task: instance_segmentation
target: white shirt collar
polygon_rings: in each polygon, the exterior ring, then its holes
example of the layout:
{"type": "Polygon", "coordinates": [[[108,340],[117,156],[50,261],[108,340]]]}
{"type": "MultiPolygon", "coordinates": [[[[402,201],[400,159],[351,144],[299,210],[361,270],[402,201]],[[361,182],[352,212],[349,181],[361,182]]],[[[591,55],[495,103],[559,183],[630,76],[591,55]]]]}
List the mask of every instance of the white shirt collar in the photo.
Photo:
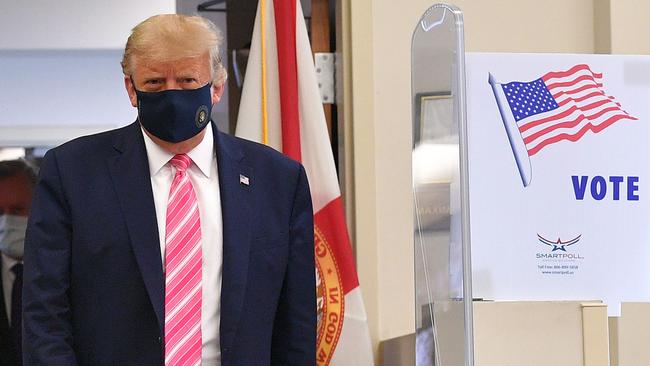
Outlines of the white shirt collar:
{"type": "Polygon", "coordinates": [[[14,265],[21,262],[21,261],[12,258],[8,256],[3,253],[0,253],[0,255],[2,259],[2,268],[7,269],[5,270],[10,271],[14,265]]]}
{"type": "MultiPolygon", "coordinates": [[[[211,122],[205,129],[205,134],[201,142],[187,154],[203,174],[210,179],[211,166],[214,156],[214,142],[211,122]]],[[[156,175],[169,161],[174,155],[156,144],[147,134],[141,126],[148,158],[151,177],[156,175]]]]}

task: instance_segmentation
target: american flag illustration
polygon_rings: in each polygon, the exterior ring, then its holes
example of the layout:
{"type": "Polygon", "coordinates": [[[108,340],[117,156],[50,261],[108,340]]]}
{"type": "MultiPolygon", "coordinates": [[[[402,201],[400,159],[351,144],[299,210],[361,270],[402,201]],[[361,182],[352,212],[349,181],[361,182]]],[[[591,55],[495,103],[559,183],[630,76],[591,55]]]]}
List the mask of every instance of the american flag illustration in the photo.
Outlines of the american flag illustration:
{"type": "Polygon", "coordinates": [[[618,121],[637,119],[626,112],[613,96],[607,95],[603,89],[603,73],[594,73],[587,64],[578,64],[566,71],[550,72],[531,82],[522,82],[514,81],[502,85],[508,107],[516,122],[529,155],[533,156],[547,146],[563,140],[575,142],[590,131],[597,133],[618,121]]]}
{"type": "Polygon", "coordinates": [[[619,121],[638,119],[630,115],[614,97],[605,93],[603,89],[603,74],[593,72],[588,64],[578,64],[565,71],[551,71],[535,80],[527,82],[513,81],[506,83],[498,82],[490,73],[489,78],[515,158],[524,186],[530,183],[532,172],[529,157],[534,156],[547,146],[562,141],[576,142],[589,132],[597,133],[619,121]]]}

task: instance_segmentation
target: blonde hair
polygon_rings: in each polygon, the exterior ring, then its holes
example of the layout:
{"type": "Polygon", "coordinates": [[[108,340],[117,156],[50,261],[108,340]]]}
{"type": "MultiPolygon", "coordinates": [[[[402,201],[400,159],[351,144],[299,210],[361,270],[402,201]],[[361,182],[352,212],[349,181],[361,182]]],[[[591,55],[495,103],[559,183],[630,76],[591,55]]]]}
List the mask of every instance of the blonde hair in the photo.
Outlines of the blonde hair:
{"type": "Polygon", "coordinates": [[[223,38],[220,31],[211,21],[199,16],[190,16],[174,14],[164,14],[150,17],[133,28],[125,47],[123,58],[121,62],[123,73],[128,76],[132,76],[135,61],[135,57],[160,61],[171,61],[182,58],[203,56],[206,52],[209,54],[212,80],[215,85],[220,85],[224,83],[227,77],[227,73],[221,61],[220,54],[220,48],[223,38]]]}

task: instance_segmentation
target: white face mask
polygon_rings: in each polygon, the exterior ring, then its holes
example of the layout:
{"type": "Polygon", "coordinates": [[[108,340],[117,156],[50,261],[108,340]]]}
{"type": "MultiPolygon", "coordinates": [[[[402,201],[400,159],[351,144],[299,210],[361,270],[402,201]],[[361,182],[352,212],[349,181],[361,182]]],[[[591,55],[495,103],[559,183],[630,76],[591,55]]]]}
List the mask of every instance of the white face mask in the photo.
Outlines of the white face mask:
{"type": "Polygon", "coordinates": [[[10,257],[16,259],[22,259],[24,252],[25,231],[26,232],[28,218],[26,217],[11,215],[2,215],[0,218],[0,252],[1,252],[10,257]]]}

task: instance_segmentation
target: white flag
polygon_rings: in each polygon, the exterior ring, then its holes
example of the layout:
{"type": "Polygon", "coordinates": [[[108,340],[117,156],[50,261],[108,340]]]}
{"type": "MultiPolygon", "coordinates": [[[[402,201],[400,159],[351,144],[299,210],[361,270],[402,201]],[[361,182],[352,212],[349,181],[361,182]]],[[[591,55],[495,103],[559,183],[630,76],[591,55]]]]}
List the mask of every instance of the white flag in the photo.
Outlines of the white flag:
{"type": "Polygon", "coordinates": [[[300,4],[295,0],[261,0],[258,7],[252,42],[244,83],[236,132],[238,136],[267,144],[303,163],[310,183],[314,212],[318,302],[318,328],[317,365],[373,365],[373,354],[365,310],[348,235],[334,161],[319,93],[309,40],[300,4]]]}

